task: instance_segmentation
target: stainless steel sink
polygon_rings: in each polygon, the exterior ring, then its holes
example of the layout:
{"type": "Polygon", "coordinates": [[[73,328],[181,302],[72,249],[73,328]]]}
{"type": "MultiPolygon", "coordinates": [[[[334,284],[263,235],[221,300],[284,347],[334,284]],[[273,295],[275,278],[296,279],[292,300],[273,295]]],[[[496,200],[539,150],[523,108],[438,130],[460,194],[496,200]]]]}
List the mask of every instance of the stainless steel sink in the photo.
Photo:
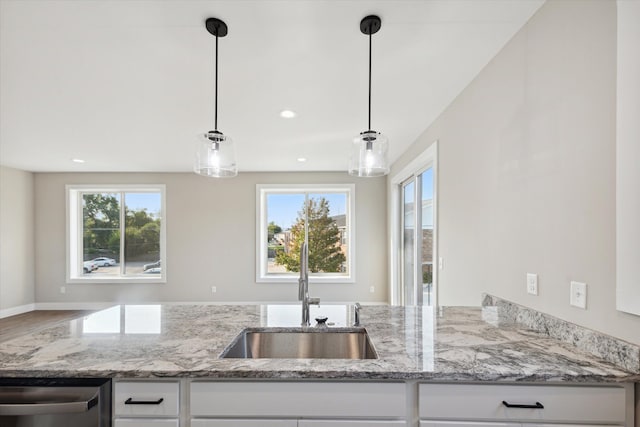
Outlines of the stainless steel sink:
{"type": "Polygon", "coordinates": [[[361,328],[312,329],[304,328],[250,328],[242,331],[221,354],[220,358],[292,358],[357,359],[378,359],[377,354],[365,329],[361,328]]]}

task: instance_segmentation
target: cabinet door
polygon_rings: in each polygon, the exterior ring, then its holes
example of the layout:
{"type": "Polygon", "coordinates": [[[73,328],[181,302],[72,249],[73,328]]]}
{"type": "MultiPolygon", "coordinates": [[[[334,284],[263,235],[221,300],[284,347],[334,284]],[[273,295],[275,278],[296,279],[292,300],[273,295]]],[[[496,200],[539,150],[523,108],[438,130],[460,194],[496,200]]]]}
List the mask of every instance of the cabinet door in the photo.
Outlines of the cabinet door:
{"type": "Polygon", "coordinates": [[[521,427],[521,424],[515,423],[495,423],[487,422],[489,423],[479,422],[471,422],[449,421],[430,421],[420,420],[420,427],[521,427]]]}
{"type": "Polygon", "coordinates": [[[191,383],[190,394],[191,415],[195,417],[244,418],[250,417],[263,418],[275,417],[300,418],[306,417],[311,418],[330,417],[336,419],[351,417],[372,418],[400,418],[406,416],[406,388],[405,383],[335,382],[217,381],[195,381],[191,383]]]}
{"type": "Polygon", "coordinates": [[[406,421],[390,421],[368,420],[298,420],[298,427],[399,427],[407,425],[406,421]]]}
{"type": "Polygon", "coordinates": [[[562,423],[566,424],[623,425],[625,421],[627,393],[624,387],[616,385],[588,386],[536,384],[532,385],[438,384],[419,384],[419,415],[421,419],[460,420],[468,421],[483,420],[501,422],[562,423]],[[530,405],[525,408],[517,406],[522,404],[530,405]]]}
{"type": "Polygon", "coordinates": [[[179,383],[175,381],[118,381],[114,383],[114,393],[113,395],[115,415],[127,417],[136,416],[160,417],[169,416],[177,417],[179,410],[179,383]]]}
{"type": "Polygon", "coordinates": [[[191,427],[297,427],[297,420],[277,420],[271,419],[267,420],[253,419],[248,420],[238,419],[191,419],[191,427]]]}
{"type": "Polygon", "coordinates": [[[179,423],[177,419],[115,419],[114,422],[114,427],[178,427],[179,423]]]}
{"type": "MultiPolygon", "coordinates": [[[[577,424],[571,423],[573,424],[563,425],[559,427],[619,427],[620,426],[611,425],[607,425],[577,424]]],[[[560,426],[557,424],[526,424],[526,427],[558,427],[560,426]]]]}

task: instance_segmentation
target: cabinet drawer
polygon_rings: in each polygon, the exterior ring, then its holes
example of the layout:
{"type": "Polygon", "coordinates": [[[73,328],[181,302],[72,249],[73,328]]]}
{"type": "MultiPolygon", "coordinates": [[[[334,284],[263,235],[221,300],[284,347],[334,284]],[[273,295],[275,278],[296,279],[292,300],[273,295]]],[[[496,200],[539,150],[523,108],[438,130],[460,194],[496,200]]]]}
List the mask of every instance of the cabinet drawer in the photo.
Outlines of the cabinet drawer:
{"type": "Polygon", "coordinates": [[[389,421],[367,420],[299,420],[298,427],[407,427],[407,421],[389,421]]]}
{"type": "Polygon", "coordinates": [[[304,417],[308,416],[327,417],[404,417],[406,409],[405,388],[404,383],[374,383],[322,382],[241,382],[191,382],[191,413],[195,416],[248,417],[304,417]]]}
{"type": "Polygon", "coordinates": [[[114,427],[179,427],[179,423],[177,419],[170,419],[172,420],[164,419],[116,419],[114,422],[114,427]]]}
{"type": "Polygon", "coordinates": [[[139,381],[134,382],[124,381],[122,382],[116,382],[114,386],[114,411],[116,416],[122,415],[127,416],[177,416],[179,408],[179,382],[173,382],[156,381],[150,382],[139,381]],[[154,402],[152,403],[139,403],[141,402],[154,402]]]}
{"type": "Polygon", "coordinates": [[[522,427],[522,425],[518,423],[496,423],[474,422],[452,421],[427,421],[421,420],[419,424],[420,427],[522,427]]]}
{"type": "Polygon", "coordinates": [[[419,389],[419,418],[434,419],[493,421],[584,422],[610,424],[625,424],[625,413],[626,393],[624,388],[607,386],[597,387],[532,385],[522,386],[518,385],[420,384],[419,389]],[[534,405],[538,402],[545,408],[508,408],[502,401],[511,404],[534,405]]]}
{"type": "Polygon", "coordinates": [[[275,420],[253,419],[249,420],[235,419],[193,419],[191,422],[191,427],[297,427],[297,420],[275,420]]]}

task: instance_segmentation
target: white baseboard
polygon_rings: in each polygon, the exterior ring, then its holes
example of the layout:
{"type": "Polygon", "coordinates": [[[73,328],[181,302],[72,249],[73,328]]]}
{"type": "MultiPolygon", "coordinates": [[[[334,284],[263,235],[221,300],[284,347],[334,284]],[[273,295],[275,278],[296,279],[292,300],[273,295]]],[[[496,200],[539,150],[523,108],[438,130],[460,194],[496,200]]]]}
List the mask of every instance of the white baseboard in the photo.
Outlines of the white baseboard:
{"type": "Polygon", "coordinates": [[[27,304],[25,305],[20,306],[4,309],[0,309],[0,319],[16,315],[21,314],[35,310],[35,304],[27,304]]]}
{"type": "Polygon", "coordinates": [[[119,303],[99,302],[69,302],[67,303],[35,303],[35,309],[38,310],[99,310],[111,307],[119,303]]]}

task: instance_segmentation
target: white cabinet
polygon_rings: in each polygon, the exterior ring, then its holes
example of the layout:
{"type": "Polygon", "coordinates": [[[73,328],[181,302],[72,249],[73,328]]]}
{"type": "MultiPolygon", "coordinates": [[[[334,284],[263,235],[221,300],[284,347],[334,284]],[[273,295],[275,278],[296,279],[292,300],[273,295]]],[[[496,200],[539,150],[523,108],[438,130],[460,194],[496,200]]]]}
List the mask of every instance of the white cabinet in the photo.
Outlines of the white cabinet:
{"type": "Polygon", "coordinates": [[[143,419],[116,419],[114,422],[114,427],[179,427],[179,421],[176,419],[149,419],[151,420],[143,419]]]}
{"type": "Polygon", "coordinates": [[[392,421],[368,420],[298,420],[298,427],[406,427],[406,421],[398,421],[400,420],[392,421]]]}
{"type": "Polygon", "coordinates": [[[332,419],[322,420],[310,420],[282,419],[278,420],[270,419],[193,419],[191,422],[191,427],[406,427],[406,421],[387,421],[365,420],[336,420],[332,419]]]}
{"type": "Polygon", "coordinates": [[[406,385],[401,383],[355,382],[331,382],[237,381],[192,381],[190,387],[191,422],[193,427],[237,426],[221,419],[235,419],[241,427],[264,425],[256,422],[253,418],[267,418],[280,417],[287,420],[278,425],[291,425],[297,427],[391,427],[406,426],[406,385]]]}
{"type": "Polygon", "coordinates": [[[418,402],[421,427],[496,426],[511,426],[525,423],[529,427],[549,427],[556,424],[621,425],[625,425],[627,420],[628,396],[627,389],[623,386],[516,385],[450,384],[420,384],[418,402]]]}
{"type": "Polygon", "coordinates": [[[521,427],[521,424],[517,423],[510,423],[472,422],[450,421],[428,421],[420,420],[420,427],[521,427]]]}
{"type": "Polygon", "coordinates": [[[191,382],[191,415],[199,417],[205,416],[220,417],[330,417],[334,418],[347,417],[364,417],[368,418],[385,417],[404,417],[406,412],[405,383],[349,382],[286,382],[264,381],[259,382],[249,381],[221,381],[217,382],[191,382]]]}
{"type": "Polygon", "coordinates": [[[114,383],[113,401],[114,409],[114,427],[179,427],[180,389],[179,381],[116,381],[114,383]]]}
{"type": "Polygon", "coordinates": [[[297,427],[297,420],[257,419],[246,420],[238,419],[193,419],[191,422],[191,427],[297,427]]]}
{"type": "Polygon", "coordinates": [[[597,384],[593,385],[534,383],[454,383],[371,381],[343,381],[213,380],[184,378],[172,380],[114,380],[113,406],[114,410],[114,427],[576,427],[634,426],[634,388],[628,384],[597,384]]]}

